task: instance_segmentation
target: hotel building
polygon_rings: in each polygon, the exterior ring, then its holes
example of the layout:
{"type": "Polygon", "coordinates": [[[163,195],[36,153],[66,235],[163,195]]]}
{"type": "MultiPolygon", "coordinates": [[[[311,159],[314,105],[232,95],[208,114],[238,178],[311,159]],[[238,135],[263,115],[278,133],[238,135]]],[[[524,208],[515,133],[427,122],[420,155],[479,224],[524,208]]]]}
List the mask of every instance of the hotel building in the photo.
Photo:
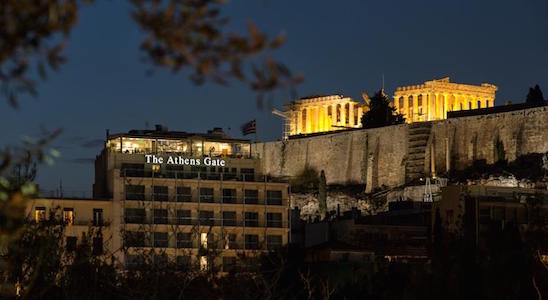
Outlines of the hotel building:
{"type": "Polygon", "coordinates": [[[63,210],[72,209],[75,215],[74,222],[88,225],[94,222],[96,209],[103,208],[102,218],[108,218],[108,237],[105,245],[128,269],[146,260],[161,265],[169,263],[184,267],[191,266],[203,269],[214,267],[226,271],[238,265],[256,265],[254,261],[258,254],[281,247],[289,242],[289,185],[284,181],[261,174],[259,159],[251,150],[250,140],[231,139],[218,128],[203,134],[169,131],[165,127],[157,126],[155,130],[134,130],[119,134],[107,134],[105,147],[95,160],[95,182],[93,186],[93,200],[39,199],[32,206],[37,221],[46,215],[41,215],[46,206],[51,207],[56,200],[63,210]]]}

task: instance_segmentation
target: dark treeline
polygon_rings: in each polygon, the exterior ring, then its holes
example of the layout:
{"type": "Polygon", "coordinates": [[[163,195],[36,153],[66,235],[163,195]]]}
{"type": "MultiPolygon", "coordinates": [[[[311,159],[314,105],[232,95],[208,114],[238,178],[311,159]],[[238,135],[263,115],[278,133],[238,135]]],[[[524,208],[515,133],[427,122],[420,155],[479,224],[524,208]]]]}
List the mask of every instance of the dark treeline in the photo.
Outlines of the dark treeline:
{"type": "Polygon", "coordinates": [[[543,226],[531,226],[532,230],[522,235],[516,226],[509,224],[503,228],[491,228],[485,250],[477,250],[473,241],[465,237],[472,231],[469,224],[462,224],[462,234],[444,232],[438,214],[434,227],[430,262],[389,262],[383,258],[360,262],[343,261],[329,262],[309,262],[305,249],[293,246],[265,254],[260,258],[261,266],[255,270],[236,269],[227,273],[221,273],[216,268],[204,271],[173,265],[159,265],[152,263],[150,254],[144,253],[142,262],[125,271],[116,270],[117,261],[113,253],[100,253],[95,251],[91,239],[98,232],[91,232],[72,250],[62,243],[65,228],[62,222],[51,220],[39,223],[29,222],[15,243],[11,243],[4,260],[2,298],[14,298],[17,286],[22,299],[379,299],[540,299],[548,293],[548,268],[541,262],[536,243],[544,240],[543,226]]]}

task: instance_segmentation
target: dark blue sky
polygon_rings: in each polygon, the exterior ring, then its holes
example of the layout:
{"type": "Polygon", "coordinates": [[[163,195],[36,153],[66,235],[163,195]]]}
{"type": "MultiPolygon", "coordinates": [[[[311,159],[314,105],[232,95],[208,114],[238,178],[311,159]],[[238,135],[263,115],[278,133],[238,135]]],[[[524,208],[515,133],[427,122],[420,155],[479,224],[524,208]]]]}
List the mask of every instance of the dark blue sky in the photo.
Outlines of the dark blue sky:
{"type": "MultiPolygon", "coordinates": [[[[436,1],[430,0],[408,1],[233,1],[228,3],[224,12],[230,19],[233,30],[244,29],[249,19],[274,36],[281,31],[286,32],[287,42],[275,55],[293,70],[302,72],[306,80],[298,88],[298,96],[340,93],[359,99],[362,90],[371,93],[380,88],[383,72],[385,77],[385,88],[391,95],[396,86],[421,83],[427,80],[449,76],[455,82],[479,84],[485,81],[499,86],[495,103],[501,106],[508,98],[517,103],[523,101],[529,86],[539,83],[548,96],[548,2],[544,0],[516,1],[503,0],[473,1],[436,1]]],[[[35,98],[23,97],[20,110],[10,109],[5,98],[0,104],[1,144],[15,144],[25,135],[37,136],[42,126],[49,129],[63,128],[63,135],[53,144],[63,153],[54,166],[40,167],[38,181],[43,189],[55,189],[62,179],[65,192],[80,191],[89,193],[93,182],[93,159],[100,151],[106,128],[114,133],[161,123],[174,130],[202,132],[213,127],[232,128],[232,135],[239,136],[238,128],[245,121],[257,118],[260,140],[273,140],[281,137],[282,121],[265,109],[257,110],[256,95],[245,86],[236,82],[227,87],[212,85],[194,86],[185,75],[159,70],[152,76],[145,75],[149,66],[141,62],[142,54],[139,50],[142,34],[129,15],[130,8],[125,1],[99,1],[94,5],[83,8],[78,25],[73,30],[66,54],[68,63],[38,86],[39,96],[35,98]]],[[[277,94],[274,107],[290,100],[288,94],[277,94]]]]}

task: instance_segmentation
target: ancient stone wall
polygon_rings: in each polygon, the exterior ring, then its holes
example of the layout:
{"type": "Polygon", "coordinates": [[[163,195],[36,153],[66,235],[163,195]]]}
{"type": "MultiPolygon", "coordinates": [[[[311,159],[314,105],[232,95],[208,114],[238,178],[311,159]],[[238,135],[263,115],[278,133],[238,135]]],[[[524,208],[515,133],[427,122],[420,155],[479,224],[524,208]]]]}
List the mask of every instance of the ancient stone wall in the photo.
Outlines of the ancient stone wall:
{"type": "MultiPolygon", "coordinates": [[[[406,179],[406,167],[409,150],[409,124],[381,128],[353,130],[317,136],[292,139],[284,142],[280,141],[257,143],[252,146],[252,151],[260,156],[262,172],[276,176],[295,176],[307,166],[326,171],[327,184],[366,184],[369,191],[382,185],[392,187],[404,184],[406,179]]],[[[494,114],[449,119],[432,123],[424,160],[424,172],[429,175],[433,169],[438,174],[445,172],[448,167],[460,169],[467,167],[476,159],[486,159],[488,163],[493,163],[497,158],[496,144],[503,146],[505,158],[511,161],[521,154],[548,152],[548,106],[530,109],[494,114]]]]}

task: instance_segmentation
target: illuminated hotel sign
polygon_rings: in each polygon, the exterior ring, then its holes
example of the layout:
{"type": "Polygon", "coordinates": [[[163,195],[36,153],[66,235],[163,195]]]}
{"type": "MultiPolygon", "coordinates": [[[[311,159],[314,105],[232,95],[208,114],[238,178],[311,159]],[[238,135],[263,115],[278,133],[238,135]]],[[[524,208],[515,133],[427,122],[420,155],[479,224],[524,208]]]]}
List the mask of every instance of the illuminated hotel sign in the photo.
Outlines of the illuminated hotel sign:
{"type": "Polygon", "coordinates": [[[168,156],[167,159],[151,154],[145,154],[145,159],[147,164],[157,164],[178,165],[201,166],[201,165],[208,166],[217,166],[226,167],[226,160],[207,157],[202,159],[200,158],[191,158],[180,156],[168,156]]]}

